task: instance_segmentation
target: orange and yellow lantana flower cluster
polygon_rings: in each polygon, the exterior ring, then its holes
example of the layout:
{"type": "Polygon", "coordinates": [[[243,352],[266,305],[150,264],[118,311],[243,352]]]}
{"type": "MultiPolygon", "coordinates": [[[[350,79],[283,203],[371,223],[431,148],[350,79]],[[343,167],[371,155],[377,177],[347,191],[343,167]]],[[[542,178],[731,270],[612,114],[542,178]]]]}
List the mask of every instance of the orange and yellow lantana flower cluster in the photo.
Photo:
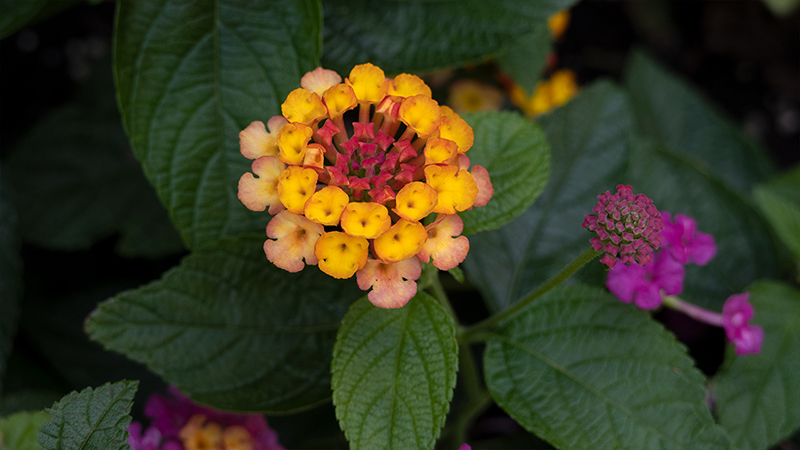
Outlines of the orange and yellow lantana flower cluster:
{"type": "Polygon", "coordinates": [[[456,213],[486,204],[494,193],[487,170],[481,166],[471,166],[466,153],[473,144],[472,128],[449,108],[432,100],[430,88],[417,76],[402,74],[388,80],[380,68],[366,63],[355,67],[344,82],[337,73],[320,67],[302,77],[301,88],[292,91],[282,105],[282,115],[271,118],[266,125],[256,120],[240,133],[241,153],[252,160],[252,173],[244,173],[239,182],[239,198],[248,209],[274,214],[266,229],[268,239],[263,246],[268,260],[291,273],[301,271],[306,264],[317,265],[323,272],[338,279],[355,276],[360,289],[371,291],[367,297],[374,305],[385,308],[400,308],[416,294],[422,260],[447,271],[465,260],[470,241],[461,234],[464,223],[456,213]]]}

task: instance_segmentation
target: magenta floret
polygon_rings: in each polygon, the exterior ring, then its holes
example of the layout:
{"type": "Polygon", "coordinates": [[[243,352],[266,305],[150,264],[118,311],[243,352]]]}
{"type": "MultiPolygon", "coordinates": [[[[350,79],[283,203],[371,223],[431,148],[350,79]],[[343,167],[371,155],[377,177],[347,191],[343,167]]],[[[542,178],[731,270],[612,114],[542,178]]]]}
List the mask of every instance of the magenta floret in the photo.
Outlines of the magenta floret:
{"type": "Polygon", "coordinates": [[[642,266],[653,260],[652,253],[660,247],[662,237],[660,233],[664,226],[661,215],[651,200],[643,194],[634,195],[630,186],[618,184],[616,193],[612,195],[609,191],[598,196],[598,202],[593,209],[593,213],[586,215],[582,226],[597,234],[590,241],[596,251],[605,251],[600,261],[612,269],[619,260],[625,264],[637,263],[642,266]]]}

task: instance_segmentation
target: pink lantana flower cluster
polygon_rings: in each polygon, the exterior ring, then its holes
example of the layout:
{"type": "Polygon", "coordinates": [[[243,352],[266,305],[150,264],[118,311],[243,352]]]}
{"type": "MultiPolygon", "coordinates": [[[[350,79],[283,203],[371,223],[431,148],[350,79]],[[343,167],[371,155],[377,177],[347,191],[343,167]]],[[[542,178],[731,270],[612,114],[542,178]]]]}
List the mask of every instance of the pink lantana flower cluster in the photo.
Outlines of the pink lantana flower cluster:
{"type": "Polygon", "coordinates": [[[608,273],[606,286],[621,302],[634,303],[637,307],[647,310],[657,308],[663,304],[683,312],[697,320],[713,325],[723,327],[729,342],[735,345],[736,354],[759,353],[763,339],[763,328],[748,323],[754,312],[749,302],[749,293],[733,295],[726,300],[721,314],[701,308],[675,297],[683,291],[686,264],[706,265],[717,252],[713,236],[697,230],[696,221],[688,216],[678,214],[673,218],[669,212],[660,212],[663,228],[660,232],[661,249],[653,254],[653,261],[643,267],[635,263],[628,265],[621,264],[613,267],[608,273]]]}
{"type": "Polygon", "coordinates": [[[174,387],[170,387],[168,396],[152,394],[145,407],[145,415],[151,419],[151,425],[145,429],[140,422],[132,422],[128,429],[129,437],[128,442],[132,450],[286,450],[278,442],[278,434],[269,427],[265,418],[259,414],[241,414],[224,412],[196,404],[174,387]]]}

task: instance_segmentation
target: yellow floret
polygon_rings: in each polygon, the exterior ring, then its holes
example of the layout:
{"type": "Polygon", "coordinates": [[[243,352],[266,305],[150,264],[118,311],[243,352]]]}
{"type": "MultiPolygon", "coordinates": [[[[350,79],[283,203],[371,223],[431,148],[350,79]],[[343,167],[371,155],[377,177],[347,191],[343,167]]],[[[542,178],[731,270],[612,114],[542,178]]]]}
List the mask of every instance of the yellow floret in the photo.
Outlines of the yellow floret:
{"type": "Polygon", "coordinates": [[[337,225],[342,214],[349,201],[349,197],[341,188],[333,186],[327,186],[312,195],[305,205],[304,213],[307,218],[312,221],[324,225],[333,226],[337,225]]]}
{"type": "Polygon", "coordinates": [[[301,123],[308,125],[322,119],[327,115],[327,111],[319,95],[302,88],[294,89],[288,96],[286,100],[281,106],[281,112],[290,122],[301,123]]]}
{"type": "Polygon", "coordinates": [[[343,232],[334,231],[323,234],[317,241],[315,247],[315,254],[318,260],[318,266],[325,273],[336,278],[350,278],[357,271],[364,267],[367,260],[369,243],[365,238],[351,236],[343,232]]]}
{"type": "Polygon", "coordinates": [[[374,249],[377,256],[382,260],[388,262],[397,262],[411,257],[417,254],[424,244],[427,238],[427,233],[424,226],[418,222],[411,222],[401,218],[397,223],[390,228],[385,234],[374,240],[374,249]]]}
{"type": "Polygon", "coordinates": [[[404,186],[398,193],[396,197],[396,208],[394,211],[403,218],[409,221],[418,221],[430,214],[437,204],[438,195],[435,189],[423,182],[411,182],[404,186]]]}
{"type": "Polygon", "coordinates": [[[399,114],[400,120],[416,132],[419,137],[426,137],[432,134],[436,130],[440,123],[441,117],[441,111],[437,102],[429,97],[422,95],[416,95],[405,99],[400,107],[399,114]]]}
{"type": "Polygon", "coordinates": [[[415,75],[407,74],[404,73],[396,76],[393,81],[389,86],[388,94],[390,95],[404,97],[409,97],[417,95],[423,95],[429,97],[432,95],[431,90],[422,79],[415,75]]]}
{"type": "Polygon", "coordinates": [[[303,163],[307,146],[313,134],[312,128],[301,123],[288,123],[282,127],[278,136],[277,141],[279,151],[278,158],[286,164],[299,165],[303,163]]]}
{"type": "Polygon", "coordinates": [[[315,193],[318,176],[316,171],[312,169],[295,166],[289,166],[283,171],[278,180],[278,193],[281,203],[291,212],[297,214],[303,214],[305,205],[309,198],[315,193]]]}
{"type": "Polygon", "coordinates": [[[442,117],[439,129],[439,137],[453,141],[457,144],[459,153],[464,153],[470,149],[474,141],[474,134],[472,129],[467,122],[450,108],[442,105],[441,110],[442,117]]]}
{"type": "Polygon", "coordinates": [[[372,239],[381,235],[387,231],[391,225],[391,220],[387,208],[379,203],[369,202],[362,203],[349,203],[342,214],[341,219],[341,225],[344,231],[350,235],[363,237],[368,239],[372,239]]]}
{"type": "Polygon", "coordinates": [[[478,186],[471,174],[467,170],[460,169],[456,166],[440,166],[433,165],[426,166],[424,170],[427,183],[437,191],[438,195],[438,203],[433,211],[439,213],[450,214],[454,214],[458,211],[464,211],[472,206],[478,194],[478,186]]]}
{"type": "Polygon", "coordinates": [[[328,89],[323,96],[324,102],[327,108],[329,117],[333,118],[337,117],[354,108],[359,104],[353,88],[345,84],[338,84],[328,89]]]}
{"type": "Polygon", "coordinates": [[[458,147],[455,142],[444,138],[433,137],[427,140],[424,152],[426,164],[431,164],[446,163],[448,164],[453,163],[458,154],[458,147]]]}
{"type": "Polygon", "coordinates": [[[355,66],[351,71],[349,77],[345,80],[346,84],[352,87],[356,96],[360,102],[376,103],[381,101],[386,95],[390,82],[386,78],[383,70],[369,63],[355,66]]]}

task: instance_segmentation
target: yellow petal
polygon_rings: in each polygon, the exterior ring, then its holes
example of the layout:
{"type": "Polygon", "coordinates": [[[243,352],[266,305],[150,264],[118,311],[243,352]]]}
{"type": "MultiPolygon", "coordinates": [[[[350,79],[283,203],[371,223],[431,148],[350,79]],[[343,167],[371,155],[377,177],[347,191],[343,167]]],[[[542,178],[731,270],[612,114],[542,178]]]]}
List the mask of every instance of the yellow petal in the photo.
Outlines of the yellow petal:
{"type": "Polygon", "coordinates": [[[424,151],[426,164],[435,164],[444,163],[449,164],[455,161],[458,154],[458,147],[455,142],[444,138],[432,137],[427,140],[424,151]]]}
{"type": "Polygon", "coordinates": [[[327,111],[319,95],[302,88],[298,88],[289,93],[286,100],[281,106],[281,111],[284,117],[291,122],[302,123],[308,125],[322,119],[327,115],[327,111]]]}
{"type": "Polygon", "coordinates": [[[288,123],[282,127],[278,135],[277,142],[279,149],[278,158],[286,164],[299,165],[303,163],[307,146],[313,134],[313,129],[310,127],[301,123],[288,123]]]}
{"type": "Polygon", "coordinates": [[[458,211],[463,211],[469,208],[473,205],[478,193],[478,188],[477,184],[470,173],[466,170],[460,169],[456,166],[445,166],[431,165],[425,167],[424,171],[427,183],[437,191],[438,195],[438,202],[433,211],[439,213],[450,214],[454,214],[458,211]]]}
{"type": "Polygon", "coordinates": [[[340,116],[345,112],[354,108],[358,105],[358,101],[352,87],[345,84],[338,84],[325,91],[323,96],[324,104],[326,105],[329,117],[334,118],[340,116]]]}
{"type": "Polygon", "coordinates": [[[419,137],[426,137],[432,134],[436,130],[440,123],[441,119],[441,111],[437,102],[429,97],[422,95],[417,95],[404,99],[400,107],[399,114],[401,121],[416,132],[419,137]]]}
{"type": "Polygon", "coordinates": [[[387,208],[379,203],[369,202],[357,203],[359,202],[352,202],[347,205],[341,217],[341,225],[343,230],[350,235],[363,237],[369,239],[375,238],[386,232],[391,227],[391,220],[387,208]]]}
{"type": "Polygon", "coordinates": [[[360,102],[376,103],[381,101],[386,95],[390,82],[385,76],[383,70],[369,63],[355,66],[351,71],[349,76],[345,81],[348,85],[352,87],[356,96],[360,102]]]}
{"type": "Polygon", "coordinates": [[[369,243],[365,238],[351,236],[343,232],[334,231],[323,234],[316,242],[315,250],[315,254],[319,262],[320,269],[325,273],[335,278],[350,278],[357,271],[364,267],[367,260],[369,243]]]}
{"type": "Polygon", "coordinates": [[[311,196],[315,193],[318,176],[315,170],[308,168],[304,168],[297,166],[288,166],[281,174],[278,180],[278,193],[281,203],[291,212],[298,214],[302,214],[306,203],[311,196]]]}
{"type": "Polygon", "coordinates": [[[408,97],[419,95],[423,95],[429,97],[432,95],[431,90],[422,79],[415,75],[407,74],[400,74],[395,77],[389,87],[388,94],[393,96],[408,97]]]}
{"type": "Polygon", "coordinates": [[[382,260],[388,262],[397,262],[411,257],[417,254],[424,244],[427,238],[427,233],[424,226],[418,222],[410,222],[404,219],[401,219],[394,225],[383,235],[374,240],[374,249],[377,256],[382,260]]]}
{"type": "Polygon", "coordinates": [[[474,141],[474,134],[472,129],[466,121],[448,107],[441,106],[442,118],[439,127],[439,137],[453,141],[457,144],[459,153],[464,153],[470,149],[474,141]]]}
{"type": "Polygon", "coordinates": [[[407,184],[397,193],[396,200],[396,208],[394,211],[401,217],[409,221],[418,221],[430,214],[437,204],[438,195],[435,189],[423,182],[412,182],[407,184]]]}
{"type": "Polygon", "coordinates": [[[333,226],[337,225],[342,214],[349,201],[349,197],[341,188],[333,186],[327,186],[312,195],[310,199],[306,202],[304,213],[307,218],[312,221],[324,225],[333,226]]]}

